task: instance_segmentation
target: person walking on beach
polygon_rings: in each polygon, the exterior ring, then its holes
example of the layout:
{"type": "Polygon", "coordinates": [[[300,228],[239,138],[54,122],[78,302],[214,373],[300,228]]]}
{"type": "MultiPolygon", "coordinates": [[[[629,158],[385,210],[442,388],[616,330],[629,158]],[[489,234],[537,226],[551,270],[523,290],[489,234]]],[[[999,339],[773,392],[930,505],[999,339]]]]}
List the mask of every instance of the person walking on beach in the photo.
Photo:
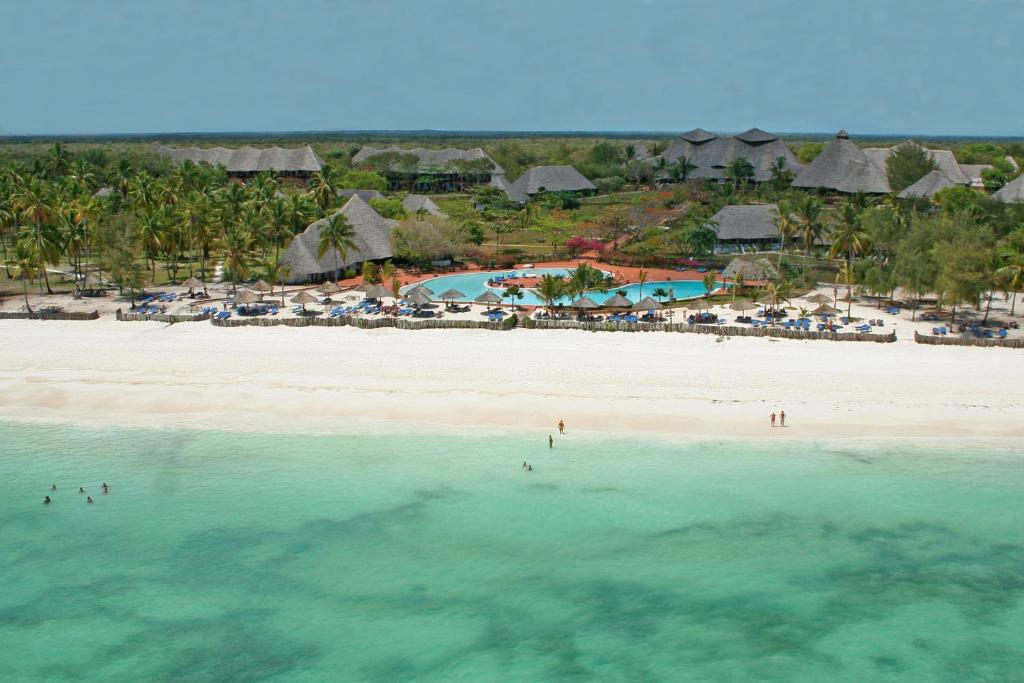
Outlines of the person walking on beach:
{"type": "Polygon", "coordinates": [[[785,427],[785,423],[786,415],[784,411],[785,410],[781,411],[779,416],[780,420],[780,423],[781,427],[785,427]]]}
{"type": "Polygon", "coordinates": [[[553,447],[553,438],[550,434],[549,436],[549,449],[552,449],[553,447]]]}
{"type": "Polygon", "coordinates": [[[565,428],[564,420],[560,420],[558,424],[558,427],[560,435],[564,435],[564,426],[565,428]]]}
{"type": "Polygon", "coordinates": [[[772,412],[770,416],[770,423],[773,428],[776,426],[776,413],[772,412]]]}

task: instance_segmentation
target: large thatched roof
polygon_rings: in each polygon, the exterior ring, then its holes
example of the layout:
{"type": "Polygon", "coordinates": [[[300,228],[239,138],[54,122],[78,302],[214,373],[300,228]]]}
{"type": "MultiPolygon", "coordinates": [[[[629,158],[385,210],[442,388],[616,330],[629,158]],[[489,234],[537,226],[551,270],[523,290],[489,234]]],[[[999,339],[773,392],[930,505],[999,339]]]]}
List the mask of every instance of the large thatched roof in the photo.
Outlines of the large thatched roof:
{"type": "Polygon", "coordinates": [[[1008,183],[992,195],[995,199],[1004,202],[1024,202],[1024,175],[1021,175],[1008,183]]]}
{"type": "Polygon", "coordinates": [[[428,197],[423,195],[410,194],[403,198],[402,205],[406,212],[413,214],[417,213],[421,210],[432,216],[446,216],[440,207],[428,197]]]}
{"type": "Polygon", "coordinates": [[[771,280],[778,277],[778,269],[766,258],[733,258],[723,271],[723,278],[734,281],[741,276],[745,280],[749,281],[753,280],[764,281],[771,280]]]}
{"type": "Polygon", "coordinates": [[[466,150],[453,148],[447,148],[440,150],[436,150],[419,147],[413,148],[401,148],[397,146],[378,147],[364,146],[351,158],[354,165],[381,154],[391,153],[416,156],[419,160],[419,166],[418,171],[445,171],[451,161],[470,161],[484,159],[490,161],[493,166],[491,170],[492,174],[504,174],[504,169],[499,165],[482,149],[478,147],[466,150]]]}
{"type": "Polygon", "coordinates": [[[528,201],[529,196],[522,192],[516,187],[515,183],[511,181],[504,175],[493,175],[489,183],[489,185],[505,192],[510,200],[521,204],[528,201]]]}
{"type": "Polygon", "coordinates": [[[682,134],[672,141],[662,156],[667,162],[672,163],[684,157],[696,167],[690,173],[690,177],[702,179],[721,179],[726,168],[735,158],[745,158],[753,165],[755,181],[765,181],[771,178],[771,167],[778,157],[784,158],[788,169],[797,175],[801,174],[802,166],[787,145],[777,136],[755,128],[733,136],[717,136],[702,129],[696,129],[682,134]]]}
{"type": "Polygon", "coordinates": [[[900,192],[897,196],[904,199],[913,197],[930,198],[934,196],[938,191],[962,183],[954,183],[942,170],[936,170],[930,172],[914,183],[900,192]]]}
{"type": "Polygon", "coordinates": [[[384,194],[377,190],[359,189],[351,189],[343,188],[336,191],[337,195],[342,197],[349,198],[354,195],[358,195],[363,200],[368,203],[374,199],[384,199],[384,194]]]}
{"type": "Polygon", "coordinates": [[[534,195],[543,190],[554,192],[561,191],[587,191],[596,189],[595,185],[585,177],[574,167],[570,165],[556,165],[554,166],[536,166],[527,170],[515,181],[514,186],[518,192],[527,195],[534,195]]]}
{"type": "Polygon", "coordinates": [[[304,232],[294,238],[281,260],[291,266],[290,281],[301,281],[313,276],[334,271],[338,262],[342,268],[364,261],[385,259],[393,256],[390,235],[396,222],[382,217],[366,202],[354,194],[338,212],[345,217],[354,230],[356,248],[347,253],[345,259],[336,261],[336,252],[326,251],[321,259],[317,257],[317,253],[321,227],[325,225],[328,219],[322,219],[309,225],[304,232]]]}
{"type": "Polygon", "coordinates": [[[884,148],[867,148],[863,150],[870,160],[882,170],[887,176],[888,160],[897,148],[903,145],[911,145],[923,150],[936,165],[937,169],[943,173],[954,184],[966,185],[970,183],[970,177],[966,174],[957,161],[952,151],[929,149],[912,140],[908,140],[900,145],[884,148]]]}
{"type": "Polygon", "coordinates": [[[804,170],[792,183],[793,187],[812,188],[826,188],[848,193],[861,192],[886,194],[891,190],[885,170],[876,165],[861,148],[851,141],[845,130],[841,130],[819,155],[804,170]]]}
{"type": "Polygon", "coordinates": [[[758,205],[729,205],[724,207],[715,214],[712,219],[714,224],[712,228],[718,236],[718,240],[760,240],[777,239],[779,235],[776,224],[779,214],[777,206],[773,204],[762,204],[758,205]]]}
{"type": "Polygon", "coordinates": [[[208,148],[189,147],[185,148],[174,148],[160,145],[157,152],[174,163],[181,163],[187,160],[197,163],[205,163],[222,166],[230,173],[253,173],[262,171],[293,172],[313,173],[321,170],[323,163],[310,146],[292,149],[277,147],[263,148],[245,147],[233,149],[220,147],[208,148]]]}

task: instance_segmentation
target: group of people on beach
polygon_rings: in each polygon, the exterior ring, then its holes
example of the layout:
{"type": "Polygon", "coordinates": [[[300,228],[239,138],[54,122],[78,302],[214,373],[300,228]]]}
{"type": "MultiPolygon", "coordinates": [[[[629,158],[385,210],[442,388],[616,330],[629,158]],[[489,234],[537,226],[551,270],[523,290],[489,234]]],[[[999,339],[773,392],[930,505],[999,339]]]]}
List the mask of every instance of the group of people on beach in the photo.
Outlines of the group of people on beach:
{"type": "Polygon", "coordinates": [[[777,420],[780,427],[785,427],[786,415],[785,411],[783,409],[778,415],[774,412],[771,413],[770,418],[770,423],[773,428],[776,426],[777,420]]]}
{"type": "MultiPolygon", "coordinates": [[[[103,482],[101,487],[104,495],[109,494],[109,487],[107,483],[103,482]]],[[[46,495],[43,502],[46,505],[52,504],[53,500],[50,495],[46,495]]],[[[93,504],[94,500],[91,495],[87,495],[86,500],[87,504],[93,504]]],[[[50,491],[55,493],[58,489],[56,483],[52,483],[50,491]]],[[[78,494],[86,494],[84,487],[79,486],[78,494]]]]}

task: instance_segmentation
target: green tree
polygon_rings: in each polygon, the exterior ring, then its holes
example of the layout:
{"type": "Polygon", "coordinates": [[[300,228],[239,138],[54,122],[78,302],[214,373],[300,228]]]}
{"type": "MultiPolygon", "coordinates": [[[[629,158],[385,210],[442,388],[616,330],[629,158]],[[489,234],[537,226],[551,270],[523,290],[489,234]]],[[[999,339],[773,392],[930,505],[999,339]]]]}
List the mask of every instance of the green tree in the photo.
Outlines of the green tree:
{"type": "Polygon", "coordinates": [[[12,272],[12,276],[22,280],[25,307],[28,312],[32,313],[27,293],[28,281],[38,274],[40,257],[37,244],[30,238],[24,238],[14,241],[12,258],[7,261],[7,266],[12,272]]]}
{"type": "Polygon", "coordinates": [[[852,286],[853,264],[855,256],[862,254],[867,250],[868,243],[866,234],[861,225],[859,210],[852,202],[845,202],[838,207],[836,214],[836,222],[832,225],[829,233],[832,244],[829,254],[830,259],[841,255],[846,257],[847,263],[847,298],[852,301],[852,286]]]}
{"type": "Polygon", "coordinates": [[[742,157],[736,157],[726,166],[723,172],[723,176],[734,188],[738,189],[747,185],[754,177],[754,168],[750,161],[742,157]]]}
{"type": "Polygon", "coordinates": [[[775,224],[780,237],[780,246],[777,268],[781,273],[782,263],[782,256],[786,246],[787,239],[791,240],[796,237],[799,227],[792,213],[792,206],[788,200],[781,200],[777,203],[778,213],[775,220],[775,224]]]}
{"type": "Polygon", "coordinates": [[[889,156],[887,163],[887,173],[892,191],[898,193],[932,171],[938,168],[935,162],[922,147],[912,142],[907,142],[896,147],[889,156]]]}
{"type": "Polygon", "coordinates": [[[322,258],[330,250],[334,256],[335,264],[335,274],[334,281],[338,281],[340,269],[347,256],[348,252],[356,248],[355,239],[355,231],[343,214],[339,212],[327,218],[325,223],[321,226],[317,249],[317,259],[322,258]]]}
{"type": "Polygon", "coordinates": [[[553,308],[555,301],[566,295],[566,283],[562,278],[549,274],[544,274],[538,283],[536,291],[549,310],[553,308]]]}
{"type": "Polygon", "coordinates": [[[823,206],[821,200],[810,194],[800,195],[794,206],[795,213],[798,221],[805,254],[802,278],[806,282],[807,277],[807,267],[810,259],[811,251],[823,228],[821,217],[823,206]]]}

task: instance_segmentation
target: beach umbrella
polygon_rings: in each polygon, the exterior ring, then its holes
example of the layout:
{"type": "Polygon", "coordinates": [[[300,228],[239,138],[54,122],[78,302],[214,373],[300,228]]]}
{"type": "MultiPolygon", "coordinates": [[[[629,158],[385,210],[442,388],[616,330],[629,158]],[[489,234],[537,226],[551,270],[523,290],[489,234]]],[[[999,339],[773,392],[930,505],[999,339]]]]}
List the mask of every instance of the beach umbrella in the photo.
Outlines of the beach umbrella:
{"type": "Polygon", "coordinates": [[[396,295],[391,290],[376,284],[365,290],[365,295],[367,299],[380,299],[387,297],[396,298],[396,295]]]}
{"type": "Polygon", "coordinates": [[[587,296],[583,296],[570,304],[571,308],[586,309],[594,309],[600,307],[597,303],[587,296]]]}
{"type": "Polygon", "coordinates": [[[633,310],[643,311],[654,310],[659,310],[664,307],[661,303],[650,297],[646,297],[633,306],[633,310]]]}
{"type": "Polygon", "coordinates": [[[465,298],[465,294],[454,288],[452,288],[439,295],[439,298],[443,301],[447,301],[451,302],[465,298]]]}
{"type": "Polygon", "coordinates": [[[355,286],[356,291],[362,292],[366,292],[370,289],[377,285],[373,283],[368,282],[364,282],[356,287],[355,286]]]}
{"type": "Polygon", "coordinates": [[[257,292],[269,292],[273,291],[273,286],[261,279],[256,282],[252,285],[250,289],[257,292]]]}
{"type": "Polygon", "coordinates": [[[842,313],[838,309],[826,304],[822,304],[812,311],[812,315],[836,315],[842,313]]]}
{"type": "Polygon", "coordinates": [[[482,294],[475,298],[474,301],[478,303],[489,304],[500,304],[503,299],[489,289],[482,294]]]}
{"type": "Polygon", "coordinates": [[[307,291],[304,290],[299,292],[296,296],[291,299],[291,302],[302,306],[302,310],[305,311],[305,304],[316,302],[316,298],[307,291]]]}
{"type": "Polygon", "coordinates": [[[235,304],[248,305],[256,302],[259,298],[257,294],[250,290],[241,290],[235,294],[234,299],[235,304]]]}
{"type": "Polygon", "coordinates": [[[424,285],[420,284],[415,286],[406,292],[407,294],[416,291],[422,292],[428,296],[434,296],[434,291],[424,285]]]}
{"type": "Polygon", "coordinates": [[[430,296],[421,291],[412,291],[404,295],[404,298],[418,307],[424,305],[430,304],[431,300],[430,296]]]}
{"type": "Polygon", "coordinates": [[[749,301],[737,301],[729,304],[729,308],[736,311],[742,312],[744,311],[757,309],[759,307],[756,303],[749,301]]]}
{"type": "Polygon", "coordinates": [[[702,300],[695,300],[686,304],[685,309],[693,311],[704,311],[709,310],[713,307],[707,302],[702,300]]]}
{"type": "Polygon", "coordinates": [[[627,298],[619,294],[615,294],[604,301],[603,305],[607,307],[630,308],[634,303],[627,298]]]}
{"type": "Polygon", "coordinates": [[[205,289],[205,285],[202,281],[194,277],[190,277],[182,283],[182,286],[186,287],[190,290],[201,287],[205,289]]]}
{"type": "Polygon", "coordinates": [[[319,292],[325,295],[328,295],[340,292],[343,289],[333,282],[326,282],[318,288],[319,292]]]}
{"type": "Polygon", "coordinates": [[[828,304],[832,303],[833,299],[829,296],[824,294],[819,293],[806,297],[807,301],[812,303],[819,304],[828,304]]]}

